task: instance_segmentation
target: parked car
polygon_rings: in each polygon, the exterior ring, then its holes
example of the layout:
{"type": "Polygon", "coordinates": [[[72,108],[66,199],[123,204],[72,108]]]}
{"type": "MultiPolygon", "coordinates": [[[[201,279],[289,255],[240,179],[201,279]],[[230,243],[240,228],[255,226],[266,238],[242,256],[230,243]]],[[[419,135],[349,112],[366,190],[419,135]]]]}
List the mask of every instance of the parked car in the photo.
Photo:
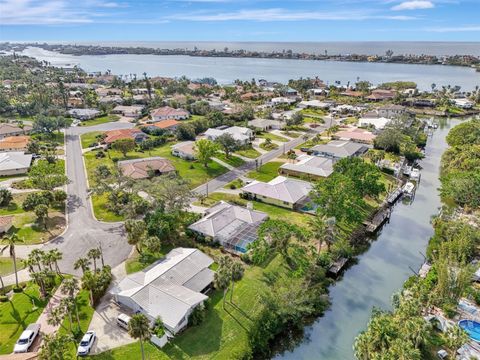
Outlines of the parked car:
{"type": "Polygon", "coordinates": [[[38,334],[40,329],[40,325],[38,324],[30,324],[22,333],[16,343],[14,347],[14,353],[23,353],[28,352],[28,350],[34,341],[38,334]]]}
{"type": "Polygon", "coordinates": [[[77,355],[80,356],[85,356],[89,354],[94,343],[96,339],[96,335],[94,331],[87,331],[83,337],[78,347],[77,351],[77,355]]]}
{"type": "Polygon", "coordinates": [[[127,315],[122,313],[116,318],[117,325],[126,330],[128,330],[128,324],[131,318],[127,315]]]}

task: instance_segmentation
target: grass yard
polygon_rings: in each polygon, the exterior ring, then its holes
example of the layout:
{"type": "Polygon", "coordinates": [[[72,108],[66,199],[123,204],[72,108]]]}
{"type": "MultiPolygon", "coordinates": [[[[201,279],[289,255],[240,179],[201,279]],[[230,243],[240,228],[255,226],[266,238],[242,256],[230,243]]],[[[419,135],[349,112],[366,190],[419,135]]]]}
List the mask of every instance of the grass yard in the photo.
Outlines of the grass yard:
{"type": "Polygon", "coordinates": [[[154,262],[163,257],[174,247],[168,244],[162,246],[161,252],[152,253],[148,251],[144,250],[143,254],[141,255],[135,250],[133,254],[126,260],[125,265],[126,273],[129,274],[137,272],[142,270],[154,262]]]}
{"type": "MultiPolygon", "coordinates": [[[[14,268],[13,259],[10,257],[0,257],[0,276],[4,276],[6,275],[13,274],[14,272],[14,268]]],[[[18,271],[24,268],[23,264],[21,260],[17,258],[17,271],[18,271]]]]}
{"type": "MultiPolygon", "coordinates": [[[[284,208],[256,201],[252,201],[253,209],[267,213],[271,219],[277,220],[281,220],[304,227],[308,226],[310,217],[312,215],[297,212],[284,208]]],[[[203,205],[197,202],[196,205],[207,206],[211,206],[222,200],[227,201],[241,205],[246,206],[248,201],[235,195],[217,192],[219,193],[211,193],[208,198],[205,199],[203,205]]]]}
{"type": "Polygon", "coordinates": [[[274,161],[264,164],[257,169],[259,170],[252,171],[246,174],[246,177],[260,181],[267,182],[273,179],[278,176],[278,171],[279,167],[284,163],[282,162],[277,162],[274,161]]]}
{"type": "Polygon", "coordinates": [[[0,176],[0,182],[7,181],[5,180],[15,179],[27,176],[27,174],[17,174],[19,175],[2,176],[0,176]]]}
{"type": "Polygon", "coordinates": [[[265,132],[258,135],[257,136],[258,138],[269,139],[273,141],[283,142],[287,142],[290,141],[286,138],[272,133],[265,132]]]}
{"type": "Polygon", "coordinates": [[[234,167],[238,167],[244,164],[245,162],[244,160],[236,156],[232,155],[229,156],[229,158],[226,157],[224,153],[218,152],[214,157],[234,167]]]}
{"type": "Polygon", "coordinates": [[[264,141],[258,146],[262,149],[266,151],[269,151],[274,150],[279,148],[279,145],[275,143],[271,142],[269,145],[266,141],[264,141]]]}
{"type": "MultiPolygon", "coordinates": [[[[158,349],[149,343],[145,345],[146,358],[158,360],[175,359],[195,359],[199,360],[214,359],[237,359],[242,358],[249,352],[248,332],[261,308],[258,294],[267,287],[265,274],[286,273],[284,262],[280,256],[276,256],[265,268],[254,266],[247,266],[242,280],[235,284],[233,299],[235,305],[229,302],[230,293],[227,294],[226,309],[223,309],[222,303],[223,292],[215,291],[209,294],[210,302],[206,318],[200,325],[189,327],[162,349],[158,349]]],[[[139,343],[137,342],[92,357],[97,360],[109,360],[113,359],[124,360],[138,358],[139,354],[139,343]]]]}
{"type": "Polygon", "coordinates": [[[40,315],[47,303],[47,300],[41,300],[38,287],[37,285],[30,283],[25,289],[23,293],[14,293],[10,302],[0,303],[0,354],[8,354],[12,352],[14,345],[21,333],[29,324],[34,323],[40,315]]]}
{"type": "Polygon", "coordinates": [[[117,115],[107,115],[88,120],[83,121],[78,125],[81,126],[91,126],[98,125],[111,122],[115,122],[119,120],[121,118],[117,115]]]}
{"type": "MultiPolygon", "coordinates": [[[[127,158],[123,158],[122,154],[113,150],[109,150],[110,158],[107,157],[99,159],[95,157],[96,151],[85,152],[84,157],[90,186],[94,185],[94,171],[96,167],[102,164],[114,167],[112,158],[116,158],[120,160],[143,158],[157,156],[163,157],[169,159],[175,167],[180,176],[190,181],[192,189],[228,171],[228,169],[213,161],[209,163],[208,168],[205,168],[203,164],[195,161],[187,161],[171,155],[170,147],[173,143],[168,143],[160,147],[145,152],[133,151],[127,154],[127,158]]],[[[94,195],[92,200],[95,216],[102,221],[121,221],[122,217],[114,214],[106,208],[107,198],[94,195]]]]}
{"type": "Polygon", "coordinates": [[[282,131],[281,133],[286,136],[290,137],[291,138],[297,138],[303,134],[297,133],[299,132],[286,131],[282,131]]]}
{"type": "Polygon", "coordinates": [[[63,145],[65,140],[63,132],[55,132],[48,135],[44,134],[35,134],[31,136],[34,139],[38,140],[40,143],[40,145],[49,144],[53,142],[59,144],[59,145],[63,145]]]}
{"type": "Polygon", "coordinates": [[[243,183],[241,179],[236,179],[229,183],[224,186],[224,188],[229,189],[238,189],[242,187],[243,185],[243,183]]]}
{"type": "Polygon", "coordinates": [[[82,149],[88,148],[90,145],[97,142],[96,136],[97,136],[103,133],[104,132],[99,131],[96,131],[87,133],[81,135],[81,141],[82,149]]]}
{"type": "MultiPolygon", "coordinates": [[[[83,335],[88,329],[90,323],[94,312],[94,308],[90,306],[89,299],[89,290],[80,290],[76,298],[77,303],[80,322],[80,332],[76,336],[76,340],[80,341],[80,340],[83,335]]],[[[66,316],[63,321],[62,326],[59,330],[59,334],[66,334],[70,335],[70,321],[68,316],[66,316]]],[[[77,348],[75,344],[69,343],[69,352],[72,359],[76,358],[76,352],[77,348]]],[[[75,330],[78,326],[75,314],[73,311],[72,318],[72,328],[75,330]]]]}
{"type": "Polygon", "coordinates": [[[22,208],[22,204],[26,197],[27,197],[27,193],[22,193],[20,194],[14,194],[12,195],[13,199],[9,204],[9,205],[4,207],[0,207],[0,216],[9,215],[21,214],[25,212],[22,208]]]}
{"type": "MultiPolygon", "coordinates": [[[[19,237],[24,239],[24,244],[27,245],[44,243],[61,234],[64,230],[66,224],[65,215],[63,212],[50,209],[49,213],[49,217],[47,221],[47,231],[36,223],[36,215],[32,212],[27,212],[16,215],[13,221],[13,228],[9,231],[15,231],[19,237]]],[[[0,243],[4,243],[1,239],[0,243]]]]}
{"type": "Polygon", "coordinates": [[[254,159],[260,156],[261,154],[256,150],[251,147],[248,148],[239,150],[238,149],[235,153],[241,156],[246,157],[252,159],[254,159]]]}

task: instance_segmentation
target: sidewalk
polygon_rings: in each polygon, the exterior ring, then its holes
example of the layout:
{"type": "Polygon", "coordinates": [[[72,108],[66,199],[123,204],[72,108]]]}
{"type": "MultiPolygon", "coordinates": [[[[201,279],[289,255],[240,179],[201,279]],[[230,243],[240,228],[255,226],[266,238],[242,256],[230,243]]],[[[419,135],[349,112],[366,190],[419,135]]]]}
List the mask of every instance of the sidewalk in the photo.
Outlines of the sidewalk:
{"type": "Polygon", "coordinates": [[[53,296],[52,296],[44,310],[38,319],[36,323],[40,325],[41,332],[45,334],[53,334],[59,329],[60,325],[54,326],[48,324],[48,318],[52,310],[53,309],[59,306],[61,299],[67,297],[69,294],[64,294],[60,291],[61,283],[57,290],[53,296]]]}

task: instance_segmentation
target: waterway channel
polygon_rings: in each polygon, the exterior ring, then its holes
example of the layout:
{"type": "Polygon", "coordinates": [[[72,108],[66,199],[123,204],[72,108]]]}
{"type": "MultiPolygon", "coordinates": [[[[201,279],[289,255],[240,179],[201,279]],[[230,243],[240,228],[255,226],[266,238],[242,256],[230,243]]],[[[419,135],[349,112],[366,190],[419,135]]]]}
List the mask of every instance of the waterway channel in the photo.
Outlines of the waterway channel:
{"type": "Polygon", "coordinates": [[[445,139],[450,128],[458,124],[461,120],[448,120],[440,123],[440,126],[429,139],[426,148],[426,156],[420,163],[422,168],[420,185],[413,202],[408,204],[399,201],[393,210],[390,222],[385,225],[367,251],[358,257],[356,264],[349,268],[338,282],[330,290],[331,306],[324,316],[306,328],[303,342],[292,351],[275,357],[284,360],[296,359],[347,360],[354,359],[353,345],[356,335],[366,328],[373,307],[388,309],[392,308],[390,302],[392,294],[400,289],[407,278],[413,274],[411,269],[418,270],[424,260],[423,255],[433,231],[430,221],[432,216],[437,214],[441,205],[438,188],[440,187],[439,170],[441,157],[447,146],[445,139]]]}

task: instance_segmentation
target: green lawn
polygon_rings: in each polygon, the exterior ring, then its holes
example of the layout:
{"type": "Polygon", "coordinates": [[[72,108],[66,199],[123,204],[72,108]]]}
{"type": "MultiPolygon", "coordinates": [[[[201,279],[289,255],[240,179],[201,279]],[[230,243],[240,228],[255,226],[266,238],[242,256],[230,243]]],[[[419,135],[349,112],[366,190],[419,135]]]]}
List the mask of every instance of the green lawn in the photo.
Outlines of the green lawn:
{"type": "Polygon", "coordinates": [[[96,138],[96,136],[101,134],[104,133],[99,131],[95,131],[93,132],[86,133],[82,135],[81,136],[81,144],[83,149],[87,148],[93,143],[94,143],[98,142],[96,138]]]}
{"type": "Polygon", "coordinates": [[[89,120],[82,121],[79,125],[80,126],[91,126],[98,125],[111,122],[115,122],[119,120],[120,117],[117,115],[107,115],[105,116],[99,117],[89,120]]]}
{"type": "Polygon", "coordinates": [[[64,133],[62,132],[55,132],[48,135],[44,134],[35,134],[31,136],[34,139],[38,140],[40,143],[40,145],[46,144],[48,143],[49,144],[53,142],[60,144],[58,145],[63,145],[64,143],[64,133]]]}
{"type": "MultiPolygon", "coordinates": [[[[271,219],[281,220],[304,227],[308,225],[311,215],[297,212],[284,208],[256,201],[251,201],[255,210],[261,211],[267,213],[271,219]]],[[[205,199],[203,205],[198,202],[195,204],[203,206],[211,206],[222,200],[227,201],[241,205],[246,206],[248,201],[235,195],[223,193],[211,193],[208,198],[205,199]]]]}
{"type": "MultiPolygon", "coordinates": [[[[14,273],[14,269],[13,260],[11,257],[0,257],[0,276],[3,276],[8,275],[14,273]]],[[[17,271],[22,269],[24,268],[23,264],[20,259],[17,259],[17,271]]]]}
{"type": "Polygon", "coordinates": [[[235,153],[241,156],[249,158],[254,159],[260,156],[261,154],[256,150],[251,147],[250,148],[239,150],[238,149],[235,153]]]}
{"type": "Polygon", "coordinates": [[[269,151],[274,150],[279,148],[279,145],[275,143],[271,142],[273,143],[268,144],[266,143],[268,142],[264,141],[258,146],[264,150],[269,151]]]}
{"type": "Polygon", "coordinates": [[[163,257],[173,248],[171,244],[164,244],[160,252],[152,253],[148,251],[144,250],[143,254],[141,255],[136,251],[134,251],[133,255],[126,260],[125,265],[126,273],[129,274],[140,271],[150,265],[154,262],[163,257]]]}
{"type": "Polygon", "coordinates": [[[291,138],[298,138],[298,137],[303,134],[301,134],[297,132],[287,131],[282,131],[281,133],[291,138]]]}
{"type": "MultiPolygon", "coordinates": [[[[10,232],[16,232],[19,237],[24,240],[24,244],[26,245],[43,243],[61,234],[65,227],[65,216],[63,211],[49,209],[49,218],[47,221],[47,231],[36,223],[36,215],[32,212],[27,212],[15,215],[13,222],[13,226],[10,232]]],[[[4,242],[0,239],[0,244],[4,242]]]]}
{"type": "MultiPolygon", "coordinates": [[[[113,150],[109,150],[110,158],[107,157],[99,159],[95,157],[96,151],[85,152],[84,157],[90,186],[94,185],[94,171],[96,167],[102,164],[114,166],[112,158],[116,158],[120,160],[143,158],[156,156],[160,156],[169,159],[175,167],[179,175],[189,181],[192,189],[228,171],[229,170],[213,161],[209,163],[206,169],[202,163],[194,161],[187,161],[171,155],[171,142],[160,147],[144,152],[135,151],[128,153],[126,158],[123,158],[122,154],[113,150]]],[[[106,197],[101,198],[94,194],[92,201],[95,215],[99,220],[106,221],[119,221],[123,218],[111,213],[105,206],[107,201],[106,197]]]]}
{"type": "Polygon", "coordinates": [[[290,141],[286,138],[272,133],[265,132],[258,135],[257,136],[258,138],[269,139],[273,141],[286,142],[290,141]]]}
{"type": "Polygon", "coordinates": [[[0,176],[0,182],[6,181],[7,180],[14,179],[22,177],[24,177],[27,175],[25,174],[17,174],[19,175],[4,176],[0,176]]]}
{"type": "Polygon", "coordinates": [[[4,207],[0,207],[0,216],[9,215],[21,214],[25,212],[22,208],[22,204],[25,199],[28,195],[26,193],[23,193],[19,194],[13,194],[13,199],[9,204],[9,205],[4,207]]]}
{"type": "Polygon", "coordinates": [[[283,162],[277,162],[273,161],[262,165],[257,170],[247,173],[246,177],[260,181],[267,182],[273,179],[278,176],[278,170],[281,165],[283,165],[283,162]]]}
{"type": "MultiPolygon", "coordinates": [[[[145,344],[146,358],[150,360],[155,359],[159,360],[168,359],[195,359],[199,360],[216,359],[242,359],[249,351],[248,338],[248,332],[261,308],[259,301],[259,293],[267,286],[264,274],[285,273],[285,267],[281,257],[277,256],[264,268],[253,266],[248,266],[242,280],[235,284],[235,289],[233,299],[235,306],[229,302],[230,294],[227,294],[227,300],[226,309],[223,309],[222,292],[216,291],[209,294],[210,304],[205,321],[201,325],[189,327],[161,350],[150,344],[145,344]]],[[[113,359],[124,360],[138,358],[139,354],[139,342],[94,356],[95,360],[109,360],[113,359]]]]}
{"type": "Polygon", "coordinates": [[[224,153],[219,152],[215,155],[215,159],[216,158],[234,167],[238,167],[244,164],[245,162],[244,160],[236,156],[232,155],[229,156],[229,158],[226,157],[224,153]]]}
{"type": "Polygon", "coordinates": [[[0,303],[0,354],[8,354],[12,352],[14,345],[21,333],[29,324],[34,323],[40,315],[46,305],[47,301],[40,299],[38,286],[30,283],[25,289],[24,293],[18,293],[14,294],[10,302],[0,303]]]}
{"type": "MultiPolygon", "coordinates": [[[[80,326],[81,332],[76,334],[76,338],[79,342],[83,335],[88,329],[90,323],[94,312],[94,308],[90,306],[89,299],[89,292],[86,290],[80,290],[76,298],[78,309],[80,322],[80,326]]],[[[70,321],[68,316],[66,316],[59,330],[59,333],[64,334],[70,334],[70,321]]],[[[69,345],[70,354],[72,359],[76,357],[76,353],[77,347],[73,344],[69,345]]],[[[77,322],[76,317],[74,312],[72,315],[72,326],[73,330],[77,329],[77,322]]]]}

